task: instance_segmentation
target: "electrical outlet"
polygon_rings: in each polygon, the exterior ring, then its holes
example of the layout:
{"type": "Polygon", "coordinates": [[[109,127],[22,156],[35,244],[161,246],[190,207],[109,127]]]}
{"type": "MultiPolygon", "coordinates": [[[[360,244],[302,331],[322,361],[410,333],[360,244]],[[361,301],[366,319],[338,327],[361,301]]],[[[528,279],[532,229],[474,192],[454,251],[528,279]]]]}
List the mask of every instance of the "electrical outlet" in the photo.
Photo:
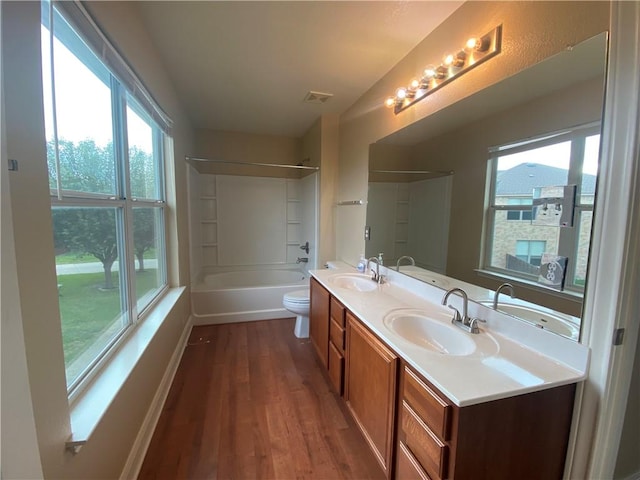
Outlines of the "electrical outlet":
{"type": "Polygon", "coordinates": [[[371,239],[371,227],[369,226],[365,226],[364,235],[364,239],[367,241],[371,239]]]}

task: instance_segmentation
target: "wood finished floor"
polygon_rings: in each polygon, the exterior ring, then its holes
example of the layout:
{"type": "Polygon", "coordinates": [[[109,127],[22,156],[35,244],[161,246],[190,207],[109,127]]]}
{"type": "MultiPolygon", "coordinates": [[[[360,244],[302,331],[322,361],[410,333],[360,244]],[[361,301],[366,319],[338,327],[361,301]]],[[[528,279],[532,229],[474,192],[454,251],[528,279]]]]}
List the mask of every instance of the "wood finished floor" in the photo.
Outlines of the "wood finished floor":
{"type": "Polygon", "coordinates": [[[299,340],[293,334],[294,318],[213,326],[194,327],[162,412],[138,478],[142,480],[159,479],[383,479],[384,475],[340,398],[333,393],[308,340],[299,340]]]}

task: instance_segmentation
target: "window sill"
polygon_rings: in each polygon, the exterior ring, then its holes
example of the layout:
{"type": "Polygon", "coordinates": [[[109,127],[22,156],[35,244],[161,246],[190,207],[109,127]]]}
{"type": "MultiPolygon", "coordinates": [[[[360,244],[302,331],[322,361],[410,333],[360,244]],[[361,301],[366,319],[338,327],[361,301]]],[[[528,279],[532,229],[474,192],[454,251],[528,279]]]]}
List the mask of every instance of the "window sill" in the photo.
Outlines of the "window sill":
{"type": "Polygon", "coordinates": [[[76,453],[85,444],[119,392],[157,332],[164,322],[185,291],[185,287],[169,289],[146,316],[145,320],[139,324],[125,341],[103,369],[71,404],[70,411],[72,435],[66,445],[68,449],[76,453]]]}
{"type": "Polygon", "coordinates": [[[475,271],[478,275],[500,281],[508,281],[508,282],[524,288],[549,295],[576,303],[582,303],[583,299],[583,295],[579,293],[571,291],[559,291],[543,286],[532,281],[508,275],[500,272],[480,269],[476,269],[475,271]]]}

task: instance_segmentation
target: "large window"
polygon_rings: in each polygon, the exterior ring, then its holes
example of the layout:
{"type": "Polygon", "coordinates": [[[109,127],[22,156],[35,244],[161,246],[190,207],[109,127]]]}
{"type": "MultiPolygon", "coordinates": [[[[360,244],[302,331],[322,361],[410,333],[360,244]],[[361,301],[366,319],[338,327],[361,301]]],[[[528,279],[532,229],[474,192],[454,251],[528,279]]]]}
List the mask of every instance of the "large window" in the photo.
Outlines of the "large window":
{"type": "Polygon", "coordinates": [[[93,51],[60,12],[47,2],[42,2],[42,52],[45,122],[58,288],[68,390],[72,391],[109,353],[130,328],[143,317],[145,311],[166,287],[164,176],[163,172],[165,135],[150,113],[93,51]]]}
{"type": "Polygon", "coordinates": [[[542,254],[546,253],[568,257],[566,288],[581,292],[585,283],[591,231],[591,221],[595,195],[600,137],[596,126],[588,126],[492,149],[490,163],[490,201],[487,213],[487,225],[483,268],[496,273],[535,281],[539,273],[542,254]],[[536,224],[532,212],[534,188],[576,184],[576,195],[573,226],[563,227],[536,224]]]}

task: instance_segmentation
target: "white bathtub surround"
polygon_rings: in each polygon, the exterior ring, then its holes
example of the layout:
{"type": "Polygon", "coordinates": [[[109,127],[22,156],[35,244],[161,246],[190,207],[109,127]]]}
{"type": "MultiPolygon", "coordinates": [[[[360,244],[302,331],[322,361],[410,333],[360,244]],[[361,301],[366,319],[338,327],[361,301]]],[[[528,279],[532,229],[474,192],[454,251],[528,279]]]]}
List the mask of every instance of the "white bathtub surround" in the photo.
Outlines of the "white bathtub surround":
{"type": "Polygon", "coordinates": [[[308,286],[308,270],[317,267],[317,173],[298,179],[249,176],[201,174],[191,168],[189,178],[189,199],[191,238],[191,272],[198,272],[192,280],[192,308],[195,325],[226,323],[290,317],[291,313],[282,306],[283,295],[308,286]],[[309,242],[309,253],[299,247],[309,242]],[[306,258],[306,262],[296,263],[299,258],[306,258]]]}
{"type": "Polygon", "coordinates": [[[197,289],[212,290],[218,290],[244,288],[269,287],[296,284],[305,280],[307,275],[299,270],[288,270],[270,269],[268,270],[252,270],[230,271],[205,275],[202,284],[197,287],[197,289]]]}
{"type": "MultiPolygon", "coordinates": [[[[448,355],[432,352],[409,341],[386,326],[384,320],[388,313],[402,309],[415,309],[450,325],[451,310],[441,304],[445,291],[383,267],[380,272],[386,276],[386,282],[365,293],[338,287],[332,279],[339,275],[358,273],[354,268],[315,270],[310,273],[376,334],[454,402],[460,407],[577,382],[585,379],[589,361],[589,348],[576,342],[533,326],[474,302],[469,302],[468,315],[488,320],[486,324],[482,324],[475,351],[469,355],[448,355]]],[[[461,310],[461,297],[451,294],[449,303],[461,310]]]]}
{"type": "Polygon", "coordinates": [[[261,264],[286,263],[287,257],[287,230],[282,227],[287,224],[287,183],[286,179],[219,175],[216,180],[217,190],[218,264],[223,265],[257,265],[261,264]]]}
{"type": "Polygon", "coordinates": [[[299,257],[308,258],[307,268],[316,268],[317,256],[317,173],[298,179],[246,176],[200,174],[191,167],[189,174],[189,199],[191,242],[191,260],[192,272],[197,273],[206,267],[217,266],[233,267],[237,266],[282,265],[295,263],[299,257]],[[299,248],[309,241],[309,254],[299,248]]]}
{"type": "Polygon", "coordinates": [[[308,278],[299,267],[287,269],[264,268],[260,270],[239,269],[235,271],[224,271],[216,273],[206,273],[192,288],[192,314],[194,318],[194,325],[203,325],[262,320],[291,317],[293,315],[283,307],[282,298],[287,293],[309,287],[308,278]]]}

